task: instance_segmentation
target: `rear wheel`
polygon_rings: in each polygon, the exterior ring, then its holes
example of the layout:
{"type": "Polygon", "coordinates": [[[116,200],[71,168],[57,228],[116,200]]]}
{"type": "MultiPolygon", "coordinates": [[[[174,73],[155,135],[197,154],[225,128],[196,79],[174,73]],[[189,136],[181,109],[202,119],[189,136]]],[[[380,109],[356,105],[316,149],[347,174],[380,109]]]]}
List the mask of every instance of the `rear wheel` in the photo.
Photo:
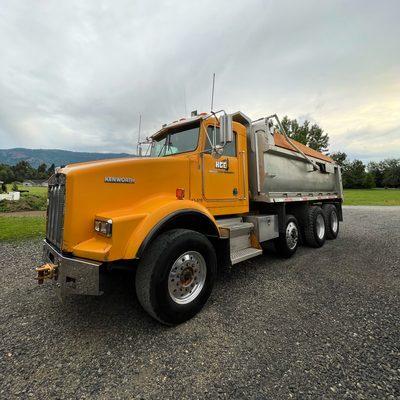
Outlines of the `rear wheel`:
{"type": "Polygon", "coordinates": [[[326,236],[326,224],[325,215],[323,211],[320,207],[316,206],[311,206],[307,208],[306,213],[304,228],[304,237],[305,243],[309,246],[317,248],[322,247],[325,242],[326,236]]]}
{"type": "Polygon", "coordinates": [[[336,239],[338,235],[339,231],[339,220],[337,211],[336,207],[332,204],[324,204],[322,208],[325,214],[326,224],[326,238],[329,239],[336,239]]]}
{"type": "Polygon", "coordinates": [[[197,232],[184,229],[176,229],[164,233],[154,240],[146,251],[145,255],[138,266],[135,283],[138,300],[145,310],[154,318],[167,325],[176,325],[189,319],[201,310],[211,294],[216,272],[216,255],[213,246],[205,236],[197,232]]]}
{"type": "Polygon", "coordinates": [[[285,223],[283,228],[280,233],[279,237],[274,241],[277,252],[284,257],[287,258],[291,257],[296,251],[298,247],[299,243],[299,229],[297,219],[292,215],[287,215],[285,223]]]}

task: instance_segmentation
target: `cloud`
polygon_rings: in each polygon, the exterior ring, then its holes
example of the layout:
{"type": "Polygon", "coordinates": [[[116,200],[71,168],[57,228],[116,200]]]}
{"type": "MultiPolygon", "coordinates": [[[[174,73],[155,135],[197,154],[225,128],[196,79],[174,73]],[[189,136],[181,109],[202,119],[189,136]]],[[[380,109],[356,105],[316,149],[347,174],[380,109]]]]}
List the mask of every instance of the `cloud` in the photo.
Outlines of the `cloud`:
{"type": "Polygon", "coordinates": [[[360,158],[400,156],[399,132],[398,127],[400,104],[399,94],[400,28],[396,18],[400,10],[399,2],[347,1],[270,1],[262,0],[221,2],[208,0],[200,2],[158,1],[112,1],[22,2],[3,1],[0,13],[0,46],[3,52],[0,67],[0,148],[17,147],[61,148],[86,151],[133,151],[135,147],[139,112],[143,115],[143,135],[148,135],[158,129],[162,123],[174,120],[195,109],[208,111],[210,105],[212,72],[217,74],[215,106],[230,111],[240,110],[254,118],[273,112],[295,118],[307,117],[318,123],[330,134],[332,150],[342,150],[360,158]]]}

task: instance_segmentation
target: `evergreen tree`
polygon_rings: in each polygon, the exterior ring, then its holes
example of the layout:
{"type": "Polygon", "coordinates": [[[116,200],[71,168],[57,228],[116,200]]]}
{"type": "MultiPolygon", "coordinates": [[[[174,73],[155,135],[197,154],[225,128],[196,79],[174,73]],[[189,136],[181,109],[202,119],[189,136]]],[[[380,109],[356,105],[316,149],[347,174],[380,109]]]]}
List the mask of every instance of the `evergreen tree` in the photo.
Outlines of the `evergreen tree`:
{"type": "Polygon", "coordinates": [[[0,181],[2,181],[6,183],[11,183],[15,179],[13,170],[12,169],[9,165],[4,164],[0,164],[0,181]]]}
{"type": "Polygon", "coordinates": [[[47,173],[47,175],[50,176],[54,174],[55,172],[55,165],[54,163],[48,168],[47,173]]]}
{"type": "Polygon", "coordinates": [[[12,167],[14,174],[16,180],[21,182],[26,179],[34,179],[36,176],[36,170],[33,169],[27,161],[21,161],[18,163],[13,167],[12,167]]]}
{"type": "Polygon", "coordinates": [[[371,173],[374,178],[376,188],[377,187],[383,187],[383,182],[385,167],[385,163],[383,162],[370,162],[367,167],[369,173],[371,173]]]}
{"type": "Polygon", "coordinates": [[[45,163],[43,163],[39,165],[37,169],[37,179],[43,179],[43,180],[48,178],[47,169],[47,167],[45,163]]]}
{"type": "Polygon", "coordinates": [[[366,173],[365,171],[365,167],[362,161],[358,160],[353,161],[345,164],[342,171],[343,186],[347,188],[363,188],[365,183],[365,177],[366,173]]]}
{"type": "Polygon", "coordinates": [[[385,160],[385,166],[383,178],[383,185],[387,187],[400,187],[400,159],[387,159],[389,160],[385,160]]]}
{"type": "Polygon", "coordinates": [[[363,187],[367,189],[375,188],[376,186],[374,176],[372,173],[368,172],[365,174],[364,183],[363,187]]]}

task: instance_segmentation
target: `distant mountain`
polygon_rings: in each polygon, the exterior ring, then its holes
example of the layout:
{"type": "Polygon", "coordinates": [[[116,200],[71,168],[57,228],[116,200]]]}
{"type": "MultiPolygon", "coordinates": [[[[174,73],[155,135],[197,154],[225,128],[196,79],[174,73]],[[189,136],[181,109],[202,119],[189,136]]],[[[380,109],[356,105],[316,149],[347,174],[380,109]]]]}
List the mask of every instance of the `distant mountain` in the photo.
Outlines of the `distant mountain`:
{"type": "Polygon", "coordinates": [[[48,166],[54,163],[56,167],[72,163],[115,158],[120,158],[135,157],[134,155],[125,153],[106,153],[84,152],[78,152],[55,149],[36,149],[15,148],[11,149],[0,149],[0,164],[2,163],[10,165],[14,165],[23,160],[28,162],[33,167],[37,168],[40,164],[44,163],[48,166]]]}

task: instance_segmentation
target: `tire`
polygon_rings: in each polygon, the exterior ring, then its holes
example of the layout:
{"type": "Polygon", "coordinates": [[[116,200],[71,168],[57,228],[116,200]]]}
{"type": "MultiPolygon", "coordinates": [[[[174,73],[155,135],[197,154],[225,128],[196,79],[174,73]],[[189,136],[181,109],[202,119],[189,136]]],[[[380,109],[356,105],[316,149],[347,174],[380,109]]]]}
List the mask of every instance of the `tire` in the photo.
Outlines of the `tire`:
{"type": "Polygon", "coordinates": [[[278,238],[274,240],[275,247],[278,253],[282,256],[286,258],[290,258],[296,251],[299,245],[300,236],[299,227],[297,220],[293,215],[288,214],[283,228],[280,232],[280,234],[278,238]]]}
{"type": "Polygon", "coordinates": [[[177,229],[164,232],[152,242],[139,263],[136,274],[135,285],[138,299],[143,308],[154,318],[165,325],[176,325],[191,318],[200,311],[207,301],[211,293],[216,275],[217,262],[214,248],[208,239],[203,235],[197,232],[185,229],[177,229]]]}
{"type": "Polygon", "coordinates": [[[335,239],[337,238],[339,231],[339,220],[337,211],[336,207],[332,204],[324,204],[322,208],[325,215],[326,223],[326,239],[330,240],[335,239]]]}
{"type": "Polygon", "coordinates": [[[317,248],[322,247],[325,242],[326,238],[326,222],[325,215],[321,207],[317,206],[309,206],[306,212],[305,222],[304,227],[304,240],[307,245],[311,247],[317,248]]]}

